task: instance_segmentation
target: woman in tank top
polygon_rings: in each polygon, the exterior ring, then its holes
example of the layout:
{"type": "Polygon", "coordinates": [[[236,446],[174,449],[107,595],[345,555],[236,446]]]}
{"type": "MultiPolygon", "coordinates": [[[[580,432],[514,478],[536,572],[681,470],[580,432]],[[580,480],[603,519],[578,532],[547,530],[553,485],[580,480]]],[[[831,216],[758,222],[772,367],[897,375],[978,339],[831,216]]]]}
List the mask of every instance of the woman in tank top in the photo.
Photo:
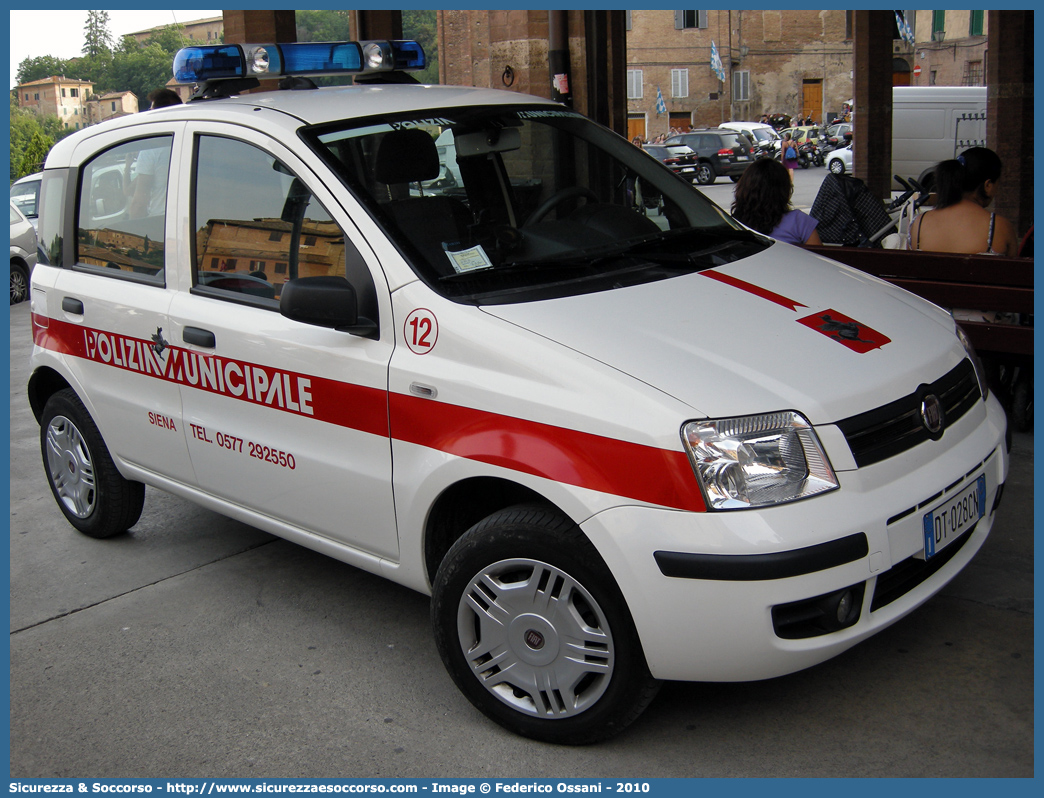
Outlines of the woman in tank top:
{"type": "Polygon", "coordinates": [[[910,238],[910,249],[941,252],[1016,256],[1018,242],[1013,225],[1005,218],[987,210],[994,198],[1002,167],[1000,159],[992,150],[982,147],[975,147],[964,151],[958,158],[939,163],[935,170],[935,185],[937,200],[935,207],[920,214],[913,222],[910,238]]]}

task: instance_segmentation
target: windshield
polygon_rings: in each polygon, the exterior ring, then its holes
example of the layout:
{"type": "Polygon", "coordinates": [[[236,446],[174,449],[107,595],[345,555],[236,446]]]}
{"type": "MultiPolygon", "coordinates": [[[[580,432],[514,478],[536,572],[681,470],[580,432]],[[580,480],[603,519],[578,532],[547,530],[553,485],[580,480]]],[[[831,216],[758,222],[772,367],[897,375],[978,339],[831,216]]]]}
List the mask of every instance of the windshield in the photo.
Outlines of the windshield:
{"type": "Polygon", "coordinates": [[[356,121],[306,130],[305,138],[373,214],[421,278],[441,294],[455,300],[481,304],[520,301],[594,291],[658,279],[747,256],[770,244],[753,236],[690,185],[626,140],[568,109],[547,106],[505,107],[443,109],[410,116],[356,121]]]}

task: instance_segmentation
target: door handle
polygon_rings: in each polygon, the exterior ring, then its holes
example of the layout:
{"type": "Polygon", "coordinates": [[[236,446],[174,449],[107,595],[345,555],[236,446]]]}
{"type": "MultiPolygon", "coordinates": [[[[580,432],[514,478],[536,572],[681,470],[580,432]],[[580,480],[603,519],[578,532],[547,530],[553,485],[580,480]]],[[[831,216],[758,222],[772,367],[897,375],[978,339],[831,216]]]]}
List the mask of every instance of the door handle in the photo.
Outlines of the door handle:
{"type": "Polygon", "coordinates": [[[216,339],[214,333],[210,331],[190,326],[185,326],[183,333],[183,339],[185,343],[191,344],[207,348],[214,348],[216,345],[216,339]]]}
{"type": "Polygon", "coordinates": [[[71,297],[64,297],[62,300],[62,310],[71,314],[82,315],[84,314],[84,306],[82,301],[71,297]]]}

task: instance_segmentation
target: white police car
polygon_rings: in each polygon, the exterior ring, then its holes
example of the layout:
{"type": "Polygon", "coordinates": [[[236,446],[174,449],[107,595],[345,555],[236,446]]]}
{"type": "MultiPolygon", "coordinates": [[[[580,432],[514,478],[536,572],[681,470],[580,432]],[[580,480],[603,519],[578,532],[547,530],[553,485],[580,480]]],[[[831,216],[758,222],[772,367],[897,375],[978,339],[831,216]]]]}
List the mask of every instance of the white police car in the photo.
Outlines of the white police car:
{"type": "Polygon", "coordinates": [[[137,522],[147,483],[433,596],[432,619],[439,650],[455,682],[477,707],[506,728],[544,740],[580,744],[615,734],[643,710],[661,680],[754,680],[786,674],[834,656],[897,620],[936,593],[976,554],[990,530],[1008,466],[1004,416],[950,315],[923,300],[833,262],[751,233],[641,150],[561,105],[509,92],[408,84],[400,69],[424,63],[413,43],[337,44],[197,47],[179,53],[177,76],[201,84],[198,100],[92,126],[56,144],[43,172],[41,240],[49,260],[34,272],[31,404],[40,422],[45,471],[60,508],[76,528],[96,538],[119,534],[137,522]],[[251,75],[316,73],[328,67],[360,74],[354,87],[315,89],[295,78],[291,90],[235,96],[251,75]],[[662,198],[653,217],[644,210],[650,196],[662,198]]]}

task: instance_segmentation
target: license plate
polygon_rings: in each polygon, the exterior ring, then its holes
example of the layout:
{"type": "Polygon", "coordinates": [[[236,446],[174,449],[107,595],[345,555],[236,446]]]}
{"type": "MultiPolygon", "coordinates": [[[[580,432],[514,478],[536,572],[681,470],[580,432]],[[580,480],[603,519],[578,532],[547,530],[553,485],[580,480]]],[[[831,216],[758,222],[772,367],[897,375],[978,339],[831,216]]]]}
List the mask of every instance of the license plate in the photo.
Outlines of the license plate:
{"type": "Polygon", "coordinates": [[[691,172],[695,171],[695,167],[685,167],[680,170],[684,173],[691,172]]]}
{"type": "Polygon", "coordinates": [[[927,560],[934,556],[969,529],[985,515],[985,498],[986,490],[985,477],[983,474],[952,499],[923,516],[924,551],[922,557],[927,560]]]}
{"type": "Polygon", "coordinates": [[[740,156],[736,156],[736,160],[739,161],[747,161],[749,160],[749,156],[745,155],[738,155],[740,156]]]}

